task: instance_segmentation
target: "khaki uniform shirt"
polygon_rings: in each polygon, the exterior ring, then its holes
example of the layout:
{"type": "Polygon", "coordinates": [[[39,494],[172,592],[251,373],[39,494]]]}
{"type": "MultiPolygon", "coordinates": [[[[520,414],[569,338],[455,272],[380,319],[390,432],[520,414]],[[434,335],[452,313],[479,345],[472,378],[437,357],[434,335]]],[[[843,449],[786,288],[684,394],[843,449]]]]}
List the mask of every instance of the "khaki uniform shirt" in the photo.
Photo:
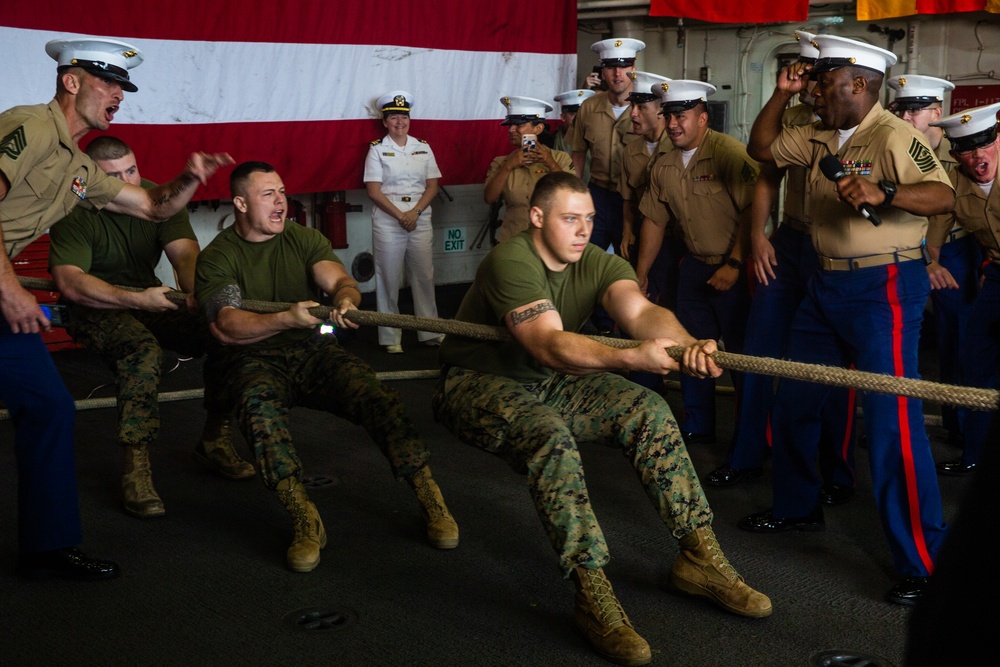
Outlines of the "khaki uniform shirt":
{"type": "Polygon", "coordinates": [[[622,170],[618,185],[619,194],[637,210],[640,203],[648,187],[650,170],[652,165],[659,157],[673,149],[673,145],[665,131],[661,135],[657,148],[653,155],[647,155],[646,151],[647,147],[645,138],[641,136],[637,137],[627,144],[623,152],[622,161],[622,170]]]}
{"type": "Polygon", "coordinates": [[[927,218],[893,207],[878,210],[882,225],[876,227],[851,206],[838,200],[835,183],[824,176],[819,166],[820,159],[827,155],[839,155],[845,173],[863,176],[875,183],[885,178],[906,186],[926,181],[950,184],[948,177],[928,145],[923,134],[876,103],[844,145],[838,149],[838,133],[819,124],[785,128],[771,146],[772,154],[778,167],[797,165],[809,168],[810,212],[814,247],[821,256],[836,258],[854,258],[917,248],[921,246],[927,227],[927,218]]]}
{"type": "MultiPolygon", "coordinates": [[[[793,225],[797,222],[800,226],[807,227],[810,219],[808,206],[809,194],[808,170],[803,167],[793,166],[787,169],[784,179],[785,191],[783,206],[783,214],[786,221],[791,220],[793,225]]],[[[799,103],[785,110],[782,117],[782,123],[784,127],[791,127],[814,124],[817,120],[811,105],[799,103]]]]}
{"type": "MultiPolygon", "coordinates": [[[[549,172],[549,168],[541,162],[519,167],[510,171],[505,182],[501,195],[504,205],[503,223],[498,232],[497,239],[501,242],[528,228],[529,224],[530,199],[537,181],[549,172]]],[[[563,171],[575,174],[571,158],[566,152],[551,150],[552,156],[563,171]]],[[[488,170],[486,181],[491,180],[500,170],[507,156],[503,155],[494,159],[488,170]]]]}
{"type": "Polygon", "coordinates": [[[956,169],[950,176],[956,192],[956,200],[954,209],[951,213],[932,217],[927,239],[928,244],[932,246],[940,246],[944,244],[949,233],[955,225],[959,225],[974,235],[977,241],[993,263],[1000,264],[1000,169],[994,180],[992,188],[988,198],[978,185],[962,173],[960,169],[956,169]]]}
{"type": "Polygon", "coordinates": [[[679,224],[688,252],[699,258],[720,258],[728,254],[734,245],[741,215],[751,204],[759,166],[747,155],[745,145],[728,135],[709,129],[686,168],[683,163],[682,151],[675,149],[659,157],[651,167],[649,187],[640,204],[641,213],[658,224],[665,225],[673,218],[679,224]]]}
{"type": "Polygon", "coordinates": [[[950,174],[958,168],[958,164],[954,157],[950,155],[951,147],[950,141],[945,135],[941,140],[935,153],[946,172],[950,174]]]}
{"type": "Polygon", "coordinates": [[[574,152],[589,150],[591,158],[590,170],[591,182],[616,192],[621,168],[622,153],[626,144],[632,139],[630,114],[624,111],[616,120],[607,92],[602,91],[585,100],[580,107],[575,120],[572,144],[574,152]]]}
{"type": "Polygon", "coordinates": [[[0,216],[7,255],[13,257],[46,231],[50,225],[63,218],[78,204],[86,200],[92,208],[100,209],[117,196],[124,186],[123,181],[107,176],[74,142],[69,132],[65,117],[57,101],[53,100],[49,104],[14,107],[0,114],[0,170],[9,182],[9,191],[0,204],[0,216]]]}

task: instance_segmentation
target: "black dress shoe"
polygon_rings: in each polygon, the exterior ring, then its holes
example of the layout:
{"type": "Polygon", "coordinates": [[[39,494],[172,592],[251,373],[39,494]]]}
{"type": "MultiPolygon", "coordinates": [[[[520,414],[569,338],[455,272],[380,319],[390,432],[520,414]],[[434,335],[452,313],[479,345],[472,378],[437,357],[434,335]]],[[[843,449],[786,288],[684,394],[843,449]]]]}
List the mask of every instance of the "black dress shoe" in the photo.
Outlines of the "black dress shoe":
{"type": "Polygon", "coordinates": [[[726,487],[734,485],[745,479],[761,477],[764,469],[760,467],[743,469],[738,469],[726,466],[721,466],[708,474],[705,479],[705,483],[712,486],[721,487],[726,487]]]}
{"type": "Polygon", "coordinates": [[[964,464],[961,458],[948,461],[936,463],[936,469],[940,474],[954,476],[963,476],[973,472],[976,468],[976,464],[964,464]]]}
{"type": "Polygon", "coordinates": [[[852,499],[855,491],[853,487],[839,484],[832,483],[823,486],[820,495],[820,499],[823,504],[832,506],[843,504],[852,499]]]}
{"type": "Polygon", "coordinates": [[[117,563],[90,558],[79,549],[72,547],[46,552],[20,554],[17,569],[19,575],[34,579],[42,579],[50,577],[78,580],[94,580],[115,578],[120,574],[117,563]]]}
{"type": "Polygon", "coordinates": [[[925,597],[927,586],[929,581],[929,577],[908,577],[892,588],[885,595],[885,600],[890,603],[894,604],[911,606],[916,604],[925,597]]]}
{"type": "Polygon", "coordinates": [[[738,521],[738,527],[751,532],[766,533],[773,533],[794,530],[812,532],[825,531],[825,522],[821,506],[817,505],[816,509],[808,515],[793,518],[779,519],[774,518],[772,510],[767,510],[744,517],[738,521]]]}
{"type": "Polygon", "coordinates": [[[698,444],[714,444],[716,441],[716,437],[714,433],[702,433],[684,432],[682,435],[685,443],[689,445],[698,444]]]}

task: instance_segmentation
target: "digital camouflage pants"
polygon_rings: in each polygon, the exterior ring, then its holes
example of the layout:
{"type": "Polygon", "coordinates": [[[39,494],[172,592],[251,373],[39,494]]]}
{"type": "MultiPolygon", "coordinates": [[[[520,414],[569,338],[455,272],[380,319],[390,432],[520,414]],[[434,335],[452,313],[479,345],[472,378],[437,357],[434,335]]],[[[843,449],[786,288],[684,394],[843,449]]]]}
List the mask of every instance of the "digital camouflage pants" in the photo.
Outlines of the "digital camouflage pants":
{"type": "Polygon", "coordinates": [[[293,446],[289,426],[289,412],[292,407],[300,406],[329,412],[364,428],[386,457],[397,479],[408,478],[428,463],[430,454],[404,410],[399,394],[380,382],[372,368],[354,355],[342,349],[333,336],[316,335],[301,343],[273,348],[226,349],[226,378],[235,406],[241,432],[252,447],[265,484],[273,490],[282,479],[300,475],[302,464],[293,446]]]}
{"type": "MultiPolygon", "coordinates": [[[[165,349],[187,357],[200,357],[215,343],[202,316],[188,311],[184,308],[158,313],[140,311],[108,310],[73,307],[71,333],[76,342],[101,355],[114,369],[117,393],[118,427],[118,444],[125,446],[148,445],[156,439],[160,426],[159,404],[157,397],[165,349]]],[[[205,390],[204,408],[210,412],[228,412],[219,383],[218,369],[210,355],[203,367],[205,390]]]]}
{"type": "Polygon", "coordinates": [[[610,372],[578,376],[556,374],[544,381],[525,385],[504,377],[452,367],[439,382],[433,401],[435,416],[460,439],[500,457],[520,474],[526,474],[530,494],[566,577],[575,566],[602,567],[610,560],[607,545],[591,506],[577,442],[594,442],[620,448],[636,471],[645,491],[673,536],[679,538],[713,521],[710,509],[672,413],[661,396],[610,372]]]}

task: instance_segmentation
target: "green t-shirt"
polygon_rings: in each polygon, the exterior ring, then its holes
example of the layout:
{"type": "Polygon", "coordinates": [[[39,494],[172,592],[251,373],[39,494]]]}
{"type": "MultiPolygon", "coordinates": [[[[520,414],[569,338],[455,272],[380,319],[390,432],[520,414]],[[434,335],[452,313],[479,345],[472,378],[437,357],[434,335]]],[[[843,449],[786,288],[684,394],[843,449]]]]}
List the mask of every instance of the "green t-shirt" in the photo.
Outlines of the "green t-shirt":
{"type": "MultiPolygon", "coordinates": [[[[333,251],[329,241],[319,231],[286,221],[283,232],[266,241],[250,242],[240,237],[233,226],[226,228],[200,253],[196,269],[195,293],[200,304],[207,304],[217,293],[230,286],[237,285],[244,300],[295,303],[317,299],[319,288],[312,280],[310,268],[319,262],[327,260],[342,263],[333,251]]],[[[270,348],[299,342],[312,335],[312,329],[293,329],[280,332],[264,340],[245,347],[263,347],[270,348]]]]}
{"type": "MultiPolygon", "coordinates": [[[[142,288],[158,286],[162,284],[155,274],[155,269],[167,244],[180,239],[197,240],[190,223],[188,211],[184,208],[166,221],[156,223],[104,210],[99,211],[82,207],[77,207],[50,229],[51,244],[48,261],[49,269],[62,265],[72,265],[110,284],[142,288]]],[[[142,187],[150,190],[155,184],[143,178],[142,187]]]]}
{"type": "MultiPolygon", "coordinates": [[[[474,282],[465,296],[456,316],[457,320],[480,324],[504,326],[504,317],[514,309],[542,299],[548,299],[554,304],[562,319],[564,330],[576,332],[583,326],[600,303],[606,289],[615,282],[622,280],[637,281],[634,271],[625,259],[607,253],[589,243],[580,260],[559,272],[549,270],[540,258],[529,229],[496,246],[480,264],[474,282]]],[[[441,363],[511,378],[523,383],[535,382],[549,377],[554,371],[541,365],[516,341],[495,342],[448,335],[440,350],[441,363]]]]}

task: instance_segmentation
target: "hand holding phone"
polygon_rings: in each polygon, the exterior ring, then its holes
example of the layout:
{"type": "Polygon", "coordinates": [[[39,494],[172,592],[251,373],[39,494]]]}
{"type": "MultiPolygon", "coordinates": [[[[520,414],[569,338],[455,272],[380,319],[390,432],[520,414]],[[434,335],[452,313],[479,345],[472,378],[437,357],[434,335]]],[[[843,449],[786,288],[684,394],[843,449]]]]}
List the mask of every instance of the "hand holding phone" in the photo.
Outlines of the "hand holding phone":
{"type": "Polygon", "coordinates": [[[53,304],[51,305],[40,305],[42,312],[49,321],[51,326],[62,327],[68,327],[70,323],[70,312],[68,306],[59,304],[53,304]]]}
{"type": "Polygon", "coordinates": [[[535,134],[524,134],[522,137],[522,148],[523,162],[526,164],[531,164],[537,161],[537,156],[535,153],[537,145],[537,138],[535,134]]]}

